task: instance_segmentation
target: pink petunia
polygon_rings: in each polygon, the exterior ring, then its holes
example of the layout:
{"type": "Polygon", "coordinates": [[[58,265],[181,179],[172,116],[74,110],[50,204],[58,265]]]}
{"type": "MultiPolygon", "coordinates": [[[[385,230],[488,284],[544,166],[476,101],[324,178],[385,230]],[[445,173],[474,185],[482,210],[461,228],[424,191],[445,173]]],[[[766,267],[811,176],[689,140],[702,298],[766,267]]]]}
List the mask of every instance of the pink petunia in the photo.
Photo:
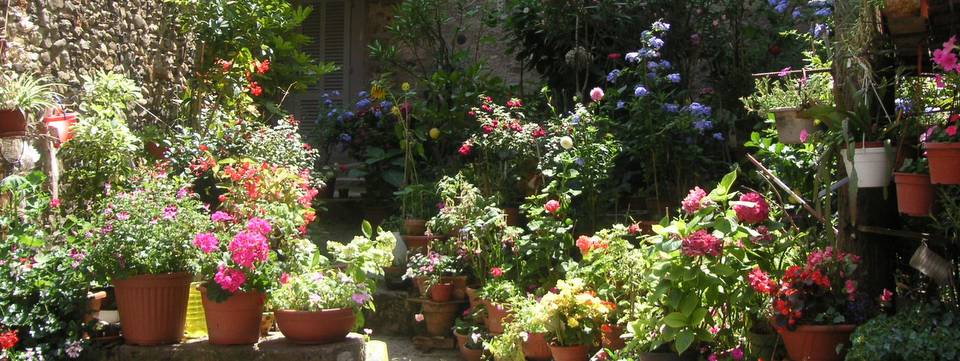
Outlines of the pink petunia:
{"type": "Polygon", "coordinates": [[[809,131],[808,133],[807,129],[802,129],[799,136],[801,143],[806,143],[809,137],[809,131]]]}

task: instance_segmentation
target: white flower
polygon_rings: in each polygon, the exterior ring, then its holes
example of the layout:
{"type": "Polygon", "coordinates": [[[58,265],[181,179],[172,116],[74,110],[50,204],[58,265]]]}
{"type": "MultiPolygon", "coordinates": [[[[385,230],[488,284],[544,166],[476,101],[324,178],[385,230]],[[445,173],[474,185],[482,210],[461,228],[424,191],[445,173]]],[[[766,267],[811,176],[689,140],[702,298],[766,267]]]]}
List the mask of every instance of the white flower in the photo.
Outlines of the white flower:
{"type": "Polygon", "coordinates": [[[561,147],[568,150],[572,148],[573,146],[573,139],[569,136],[565,136],[560,138],[559,142],[561,147]]]}
{"type": "Polygon", "coordinates": [[[478,333],[473,333],[471,334],[471,338],[475,344],[480,342],[481,335],[478,333]]]}

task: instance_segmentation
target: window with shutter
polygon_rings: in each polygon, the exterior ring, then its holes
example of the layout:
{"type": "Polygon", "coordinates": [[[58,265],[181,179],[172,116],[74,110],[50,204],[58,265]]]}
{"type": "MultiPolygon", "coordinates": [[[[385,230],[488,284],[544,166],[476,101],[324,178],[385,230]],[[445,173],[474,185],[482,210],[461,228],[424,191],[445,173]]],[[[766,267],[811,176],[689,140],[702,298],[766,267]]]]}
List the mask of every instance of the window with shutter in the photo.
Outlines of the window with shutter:
{"type": "Polygon", "coordinates": [[[294,95],[291,110],[297,118],[302,120],[301,127],[304,134],[312,133],[315,128],[314,120],[318,118],[321,104],[320,99],[321,94],[337,92],[345,95],[348,87],[346,74],[350,74],[350,41],[351,7],[348,0],[300,0],[299,5],[312,7],[313,11],[301,26],[301,32],[311,38],[310,44],[306,45],[302,50],[319,61],[333,63],[340,68],[336,71],[325,75],[314,85],[305,91],[294,95]]]}

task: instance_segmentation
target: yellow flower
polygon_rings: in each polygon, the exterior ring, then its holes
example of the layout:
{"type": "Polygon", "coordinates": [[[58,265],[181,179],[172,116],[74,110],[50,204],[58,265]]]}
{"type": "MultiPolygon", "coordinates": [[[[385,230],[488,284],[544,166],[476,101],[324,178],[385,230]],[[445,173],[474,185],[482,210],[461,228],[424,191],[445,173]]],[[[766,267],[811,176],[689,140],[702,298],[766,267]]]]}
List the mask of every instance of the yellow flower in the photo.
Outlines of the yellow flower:
{"type": "Polygon", "coordinates": [[[376,83],[372,85],[371,90],[371,98],[375,100],[383,100],[385,97],[385,92],[381,85],[376,83]]]}
{"type": "Polygon", "coordinates": [[[437,128],[431,128],[429,132],[429,136],[433,139],[437,139],[440,137],[441,133],[441,131],[437,128]]]}
{"type": "Polygon", "coordinates": [[[398,117],[401,117],[402,115],[401,111],[399,106],[394,106],[391,108],[391,112],[394,116],[398,117]]]}
{"type": "Polygon", "coordinates": [[[575,318],[571,317],[567,319],[567,325],[572,328],[575,328],[579,326],[579,321],[575,318]]]}
{"type": "Polygon", "coordinates": [[[402,82],[401,89],[405,92],[410,91],[411,87],[410,83],[406,82],[404,82],[403,84],[402,82]]]}

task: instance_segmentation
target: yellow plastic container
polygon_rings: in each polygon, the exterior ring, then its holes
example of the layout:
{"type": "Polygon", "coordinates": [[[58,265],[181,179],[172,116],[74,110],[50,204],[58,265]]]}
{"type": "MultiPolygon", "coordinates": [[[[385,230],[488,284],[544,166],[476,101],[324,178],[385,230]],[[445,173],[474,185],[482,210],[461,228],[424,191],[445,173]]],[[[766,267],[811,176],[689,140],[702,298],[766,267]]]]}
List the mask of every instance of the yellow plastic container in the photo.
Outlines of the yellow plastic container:
{"type": "Polygon", "coordinates": [[[189,295],[186,318],[185,331],[185,338],[191,339],[207,337],[207,328],[204,310],[202,305],[201,294],[199,290],[200,282],[195,282],[191,284],[189,295]]]}

